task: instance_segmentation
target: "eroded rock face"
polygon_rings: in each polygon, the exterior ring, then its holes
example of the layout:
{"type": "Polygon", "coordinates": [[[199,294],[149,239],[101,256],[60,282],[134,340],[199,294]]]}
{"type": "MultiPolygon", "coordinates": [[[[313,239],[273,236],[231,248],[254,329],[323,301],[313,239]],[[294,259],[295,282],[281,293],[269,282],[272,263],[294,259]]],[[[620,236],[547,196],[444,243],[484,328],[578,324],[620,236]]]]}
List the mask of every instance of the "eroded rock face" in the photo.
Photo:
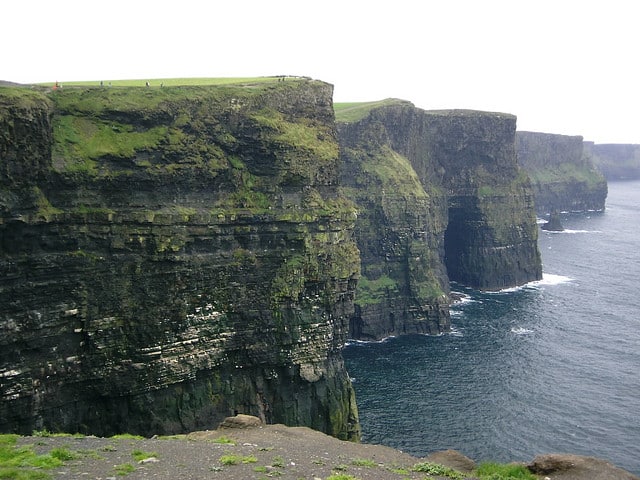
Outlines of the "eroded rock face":
{"type": "Polygon", "coordinates": [[[584,149],[583,137],[520,131],[516,134],[518,162],[530,175],[533,184],[536,210],[540,216],[553,211],[584,211],[604,209],[607,193],[607,181],[596,167],[588,149],[584,149]]]}
{"type": "Polygon", "coordinates": [[[424,111],[407,102],[375,108],[360,120],[338,124],[343,163],[341,179],[347,193],[358,204],[357,238],[363,263],[351,333],[354,338],[368,339],[407,333],[437,333],[448,329],[449,280],[455,280],[472,287],[491,290],[518,285],[541,278],[541,265],[537,245],[537,230],[531,188],[528,177],[517,165],[515,154],[515,117],[507,114],[469,111],[424,111]]]}
{"type": "Polygon", "coordinates": [[[604,460],[592,457],[569,454],[544,454],[536,457],[527,467],[535,474],[542,475],[546,478],[561,480],[638,480],[638,477],[625,470],[619,468],[604,460]]]}
{"type": "Polygon", "coordinates": [[[224,417],[238,413],[254,415],[266,422],[308,426],[342,438],[358,438],[359,429],[353,391],[340,354],[346,338],[360,264],[353,233],[354,209],[336,190],[338,157],[330,85],[313,81],[293,81],[240,86],[148,89],[67,89],[46,94],[20,89],[0,89],[0,213],[0,373],[1,379],[0,430],[28,433],[36,428],[107,435],[124,431],[146,435],[216,427],[224,417]]]}
{"type": "Polygon", "coordinates": [[[595,144],[592,142],[584,142],[585,155],[590,156],[593,162],[605,177],[608,181],[634,180],[640,178],[640,145],[632,144],[595,144]]]}

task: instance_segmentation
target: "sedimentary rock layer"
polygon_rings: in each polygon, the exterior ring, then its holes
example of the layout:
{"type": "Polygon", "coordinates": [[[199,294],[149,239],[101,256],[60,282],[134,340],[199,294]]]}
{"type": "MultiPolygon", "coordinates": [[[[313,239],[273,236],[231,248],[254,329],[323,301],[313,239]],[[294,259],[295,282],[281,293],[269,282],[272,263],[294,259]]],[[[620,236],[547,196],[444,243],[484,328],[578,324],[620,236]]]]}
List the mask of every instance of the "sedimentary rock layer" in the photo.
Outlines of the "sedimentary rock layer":
{"type": "Polygon", "coordinates": [[[640,179],[640,145],[634,144],[595,144],[592,142],[584,142],[585,155],[590,156],[593,162],[596,166],[603,174],[607,180],[614,181],[640,179]]]}
{"type": "Polygon", "coordinates": [[[606,180],[596,167],[591,157],[583,146],[583,138],[579,136],[571,136],[543,133],[518,131],[516,137],[518,161],[531,177],[534,191],[536,210],[540,216],[553,211],[575,211],[604,210],[607,193],[607,185],[606,180]]]}
{"type": "Polygon", "coordinates": [[[359,206],[356,233],[362,258],[362,276],[359,282],[355,316],[351,324],[351,335],[362,340],[406,333],[437,333],[448,329],[449,280],[454,280],[476,288],[492,290],[523,284],[541,277],[541,265],[537,245],[537,233],[531,188],[528,177],[517,165],[515,154],[515,117],[507,114],[470,111],[424,111],[407,102],[397,101],[374,107],[355,120],[337,120],[342,154],[342,181],[348,195],[359,206]]]}
{"type": "Polygon", "coordinates": [[[234,411],[256,415],[270,422],[309,426],[342,438],[358,438],[359,428],[353,392],[340,352],[346,337],[360,265],[353,234],[354,208],[337,193],[338,147],[333,119],[331,86],[322,82],[295,80],[223,87],[66,89],[53,92],[0,88],[0,394],[0,430],[27,433],[44,429],[107,435],[123,431],[142,434],[168,433],[213,427],[234,411]]]}

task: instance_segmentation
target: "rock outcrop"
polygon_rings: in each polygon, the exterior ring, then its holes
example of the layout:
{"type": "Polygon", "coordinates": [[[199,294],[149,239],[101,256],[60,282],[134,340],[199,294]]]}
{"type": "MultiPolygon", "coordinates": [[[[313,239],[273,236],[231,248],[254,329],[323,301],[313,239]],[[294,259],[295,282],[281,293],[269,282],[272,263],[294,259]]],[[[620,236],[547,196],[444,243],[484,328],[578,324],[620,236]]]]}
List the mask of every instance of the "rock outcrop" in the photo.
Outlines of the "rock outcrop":
{"type": "Polygon", "coordinates": [[[563,231],[564,229],[560,218],[560,214],[556,211],[552,211],[549,216],[549,220],[540,227],[544,230],[551,231],[563,231]]]}
{"type": "Polygon", "coordinates": [[[475,288],[493,290],[518,285],[541,278],[541,265],[537,245],[537,230],[531,188],[528,177],[517,165],[515,155],[515,117],[507,114],[470,111],[423,111],[404,101],[387,101],[371,106],[363,105],[360,116],[339,111],[337,119],[342,161],[342,183],[348,195],[358,206],[356,235],[362,258],[362,270],[357,293],[356,312],[351,325],[351,335],[357,339],[370,339],[407,333],[437,333],[448,329],[449,280],[454,280],[475,288]]]}
{"type": "Polygon", "coordinates": [[[351,315],[360,259],[353,235],[355,208],[337,192],[338,152],[330,85],[308,79],[221,87],[139,88],[67,88],[50,93],[18,88],[0,89],[0,431],[30,432],[35,429],[108,435],[125,431],[142,435],[181,432],[213,427],[232,413],[257,415],[266,422],[308,426],[341,438],[358,438],[359,428],[353,390],[341,357],[351,315]]]}
{"type": "Polygon", "coordinates": [[[640,145],[634,144],[596,144],[592,142],[584,142],[585,154],[591,157],[592,161],[609,181],[630,180],[640,179],[640,145]]]}
{"type": "Polygon", "coordinates": [[[545,215],[554,210],[571,212],[595,210],[604,210],[607,193],[607,181],[598,170],[583,146],[583,138],[579,136],[572,136],[533,132],[517,131],[516,139],[518,162],[528,173],[532,180],[535,200],[535,208],[539,215],[545,215]]]}
{"type": "Polygon", "coordinates": [[[621,469],[602,459],[585,456],[569,454],[545,454],[537,456],[527,467],[531,471],[537,475],[543,476],[552,480],[638,480],[638,477],[625,470],[621,469]]]}

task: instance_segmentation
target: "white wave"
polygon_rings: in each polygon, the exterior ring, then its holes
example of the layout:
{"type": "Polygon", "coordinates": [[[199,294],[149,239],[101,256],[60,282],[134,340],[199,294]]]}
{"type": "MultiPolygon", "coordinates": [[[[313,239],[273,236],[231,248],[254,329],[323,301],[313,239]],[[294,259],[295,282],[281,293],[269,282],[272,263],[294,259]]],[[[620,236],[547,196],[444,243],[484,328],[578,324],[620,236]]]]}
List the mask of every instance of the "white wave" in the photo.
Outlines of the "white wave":
{"type": "Polygon", "coordinates": [[[451,295],[452,300],[453,298],[452,305],[462,305],[468,303],[478,302],[478,300],[473,299],[470,295],[457,291],[453,291],[452,290],[451,295]]]}
{"type": "Polygon", "coordinates": [[[500,294],[511,293],[528,289],[536,289],[542,286],[546,286],[557,285],[573,281],[574,279],[565,276],[545,273],[543,273],[543,278],[540,280],[529,282],[520,286],[511,287],[495,291],[485,291],[484,294],[500,294]]]}
{"type": "Polygon", "coordinates": [[[525,285],[506,288],[504,289],[493,291],[486,291],[482,293],[489,294],[500,294],[511,293],[519,291],[525,289],[528,284],[525,284],[525,285]]]}
{"type": "Polygon", "coordinates": [[[511,329],[511,333],[518,335],[525,335],[533,333],[533,330],[528,329],[521,327],[512,327],[511,329]]]}
{"type": "Polygon", "coordinates": [[[579,233],[602,233],[602,231],[594,230],[578,230],[566,229],[563,231],[558,233],[576,234],[579,233]]]}
{"type": "Polygon", "coordinates": [[[397,337],[395,336],[389,336],[383,338],[379,340],[365,340],[351,339],[347,339],[345,346],[363,345],[370,344],[378,344],[383,343],[391,339],[393,339],[397,337]]]}
{"type": "Polygon", "coordinates": [[[456,337],[462,337],[464,336],[463,332],[459,330],[453,326],[451,326],[450,331],[445,334],[456,337]]]}
{"type": "Polygon", "coordinates": [[[543,279],[529,283],[525,285],[535,288],[541,286],[550,286],[573,282],[576,279],[561,275],[547,273],[543,273],[543,279]]]}

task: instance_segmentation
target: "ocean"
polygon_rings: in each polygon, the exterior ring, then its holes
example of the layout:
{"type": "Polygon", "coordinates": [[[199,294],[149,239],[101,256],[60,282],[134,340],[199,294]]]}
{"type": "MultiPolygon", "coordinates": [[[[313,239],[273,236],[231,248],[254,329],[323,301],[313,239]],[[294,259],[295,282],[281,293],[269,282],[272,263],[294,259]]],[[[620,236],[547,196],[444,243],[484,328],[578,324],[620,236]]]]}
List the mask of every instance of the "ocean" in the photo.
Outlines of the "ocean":
{"type": "Polygon", "coordinates": [[[356,393],[364,442],[387,445],[420,457],[442,449],[455,449],[477,461],[529,461],[541,453],[570,453],[601,457],[640,476],[640,182],[610,182],[605,211],[562,215],[565,232],[539,232],[539,246],[543,262],[543,280],[497,293],[481,293],[452,283],[452,290],[462,293],[465,299],[452,307],[452,332],[438,336],[405,336],[374,343],[349,342],[343,353],[356,393]]]}

